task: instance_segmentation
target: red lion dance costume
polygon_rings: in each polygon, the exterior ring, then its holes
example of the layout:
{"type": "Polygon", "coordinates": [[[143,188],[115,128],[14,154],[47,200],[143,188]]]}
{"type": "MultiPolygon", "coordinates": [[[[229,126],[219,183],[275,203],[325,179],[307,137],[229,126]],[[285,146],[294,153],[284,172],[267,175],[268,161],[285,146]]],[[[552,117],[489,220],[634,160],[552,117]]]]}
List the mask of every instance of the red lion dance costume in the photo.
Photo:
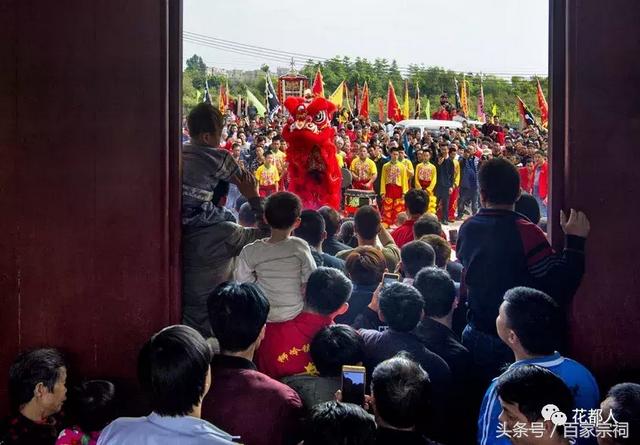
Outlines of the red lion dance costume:
{"type": "Polygon", "coordinates": [[[284,104],[292,117],[282,131],[282,136],[288,144],[287,154],[289,185],[289,190],[299,196],[304,208],[316,209],[327,204],[335,209],[340,209],[342,175],[336,157],[336,148],[334,144],[335,131],[330,125],[330,120],[337,107],[325,98],[316,98],[307,104],[302,97],[288,97],[284,104]]]}

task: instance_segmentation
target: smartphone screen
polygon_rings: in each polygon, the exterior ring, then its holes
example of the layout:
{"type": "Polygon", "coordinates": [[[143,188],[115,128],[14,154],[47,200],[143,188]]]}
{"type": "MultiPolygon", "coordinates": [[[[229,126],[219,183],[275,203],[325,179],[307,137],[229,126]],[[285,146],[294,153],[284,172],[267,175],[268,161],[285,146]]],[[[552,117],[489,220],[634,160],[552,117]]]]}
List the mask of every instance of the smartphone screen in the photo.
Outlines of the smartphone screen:
{"type": "Polygon", "coordinates": [[[387,286],[392,283],[397,282],[400,280],[400,276],[398,274],[390,273],[384,273],[383,276],[383,286],[387,286]]]}
{"type": "Polygon", "coordinates": [[[351,403],[363,406],[365,398],[365,380],[366,368],[359,366],[343,366],[342,379],[342,402],[347,403],[351,403]]]}

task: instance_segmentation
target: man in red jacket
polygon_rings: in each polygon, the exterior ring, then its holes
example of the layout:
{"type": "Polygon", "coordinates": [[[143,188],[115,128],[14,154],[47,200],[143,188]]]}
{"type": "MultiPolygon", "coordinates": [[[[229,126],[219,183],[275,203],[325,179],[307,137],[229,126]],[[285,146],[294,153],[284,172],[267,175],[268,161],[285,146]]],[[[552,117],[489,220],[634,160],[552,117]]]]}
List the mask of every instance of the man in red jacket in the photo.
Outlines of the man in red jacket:
{"type": "Polygon", "coordinates": [[[442,104],[438,109],[437,111],[432,114],[432,119],[439,120],[449,120],[451,119],[449,114],[445,108],[442,104]]]}
{"type": "Polygon", "coordinates": [[[523,167],[519,167],[520,183],[521,189],[525,192],[531,194],[533,193],[534,178],[535,172],[535,165],[533,159],[529,158],[523,158],[523,167]]]}
{"type": "Polygon", "coordinates": [[[545,153],[539,149],[534,156],[535,168],[533,184],[533,195],[537,200],[540,207],[541,217],[547,218],[548,176],[548,164],[545,153]]]}

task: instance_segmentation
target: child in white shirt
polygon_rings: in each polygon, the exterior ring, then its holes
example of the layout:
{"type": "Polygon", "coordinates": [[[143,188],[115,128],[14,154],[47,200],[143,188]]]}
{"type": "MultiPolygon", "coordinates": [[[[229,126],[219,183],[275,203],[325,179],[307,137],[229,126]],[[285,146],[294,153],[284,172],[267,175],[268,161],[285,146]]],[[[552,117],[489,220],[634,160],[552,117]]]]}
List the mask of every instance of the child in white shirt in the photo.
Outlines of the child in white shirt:
{"type": "Polygon", "coordinates": [[[303,309],[303,290],[310,275],[317,267],[306,241],[290,235],[300,222],[301,202],[297,196],[289,192],[278,192],[270,196],[266,201],[264,214],[267,222],[271,227],[271,237],[259,240],[245,246],[239,255],[234,278],[240,282],[255,282],[264,292],[270,303],[268,322],[280,322],[294,319],[303,309]]]}

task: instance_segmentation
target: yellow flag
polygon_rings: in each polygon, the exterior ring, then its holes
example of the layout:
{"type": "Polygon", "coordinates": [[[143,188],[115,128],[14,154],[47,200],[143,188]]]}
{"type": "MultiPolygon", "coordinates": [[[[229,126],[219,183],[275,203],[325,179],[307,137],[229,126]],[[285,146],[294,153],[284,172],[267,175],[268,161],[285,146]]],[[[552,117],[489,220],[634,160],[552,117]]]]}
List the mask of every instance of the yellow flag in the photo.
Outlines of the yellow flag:
{"type": "Polygon", "coordinates": [[[329,96],[328,100],[334,104],[340,109],[341,108],[343,103],[344,89],[344,81],[342,81],[334,92],[329,96]]]}
{"type": "Polygon", "coordinates": [[[493,117],[497,116],[498,110],[497,105],[494,103],[491,110],[492,116],[493,117]]]}
{"type": "Polygon", "coordinates": [[[409,114],[409,99],[408,86],[408,82],[409,81],[405,80],[404,91],[404,99],[402,111],[403,117],[405,119],[409,119],[410,115],[409,114]]]}

